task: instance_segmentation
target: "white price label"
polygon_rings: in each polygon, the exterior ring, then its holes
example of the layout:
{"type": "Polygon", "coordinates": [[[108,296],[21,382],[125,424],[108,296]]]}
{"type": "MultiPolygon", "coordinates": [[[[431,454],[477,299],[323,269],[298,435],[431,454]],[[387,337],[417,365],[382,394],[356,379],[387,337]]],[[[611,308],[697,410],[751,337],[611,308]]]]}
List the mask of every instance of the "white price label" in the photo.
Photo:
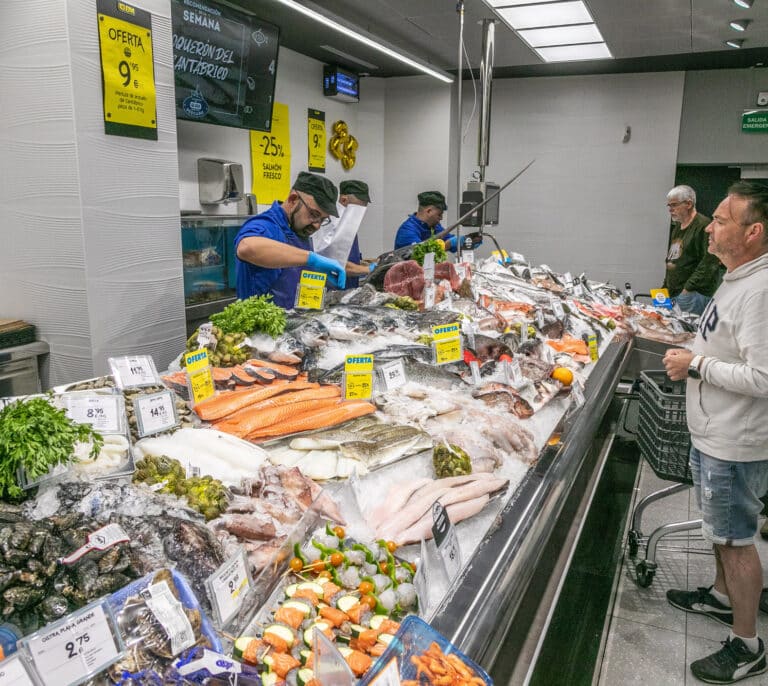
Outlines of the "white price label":
{"type": "Polygon", "coordinates": [[[219,567],[208,579],[208,593],[217,614],[221,626],[226,625],[239,611],[252,586],[244,549],[240,547],[236,554],[219,567]]]}
{"type": "Polygon", "coordinates": [[[210,322],[205,322],[199,326],[197,336],[198,347],[203,348],[204,347],[212,351],[215,351],[218,343],[217,339],[213,333],[213,324],[210,322]]]}
{"type": "Polygon", "coordinates": [[[502,361],[502,368],[506,385],[514,386],[519,385],[522,381],[522,375],[519,361],[515,359],[511,361],[502,361]]]}
{"type": "Polygon", "coordinates": [[[456,272],[460,282],[462,282],[466,279],[467,275],[467,268],[466,264],[459,263],[454,265],[456,270],[456,272]]]}
{"type": "Polygon", "coordinates": [[[520,325],[520,342],[524,343],[529,340],[528,329],[528,325],[527,321],[522,321],[520,325]]]}
{"type": "Polygon", "coordinates": [[[399,675],[399,669],[396,657],[392,657],[390,660],[377,676],[370,681],[370,686],[401,686],[401,681],[399,675]]]}
{"type": "Polygon", "coordinates": [[[434,285],[427,285],[424,290],[424,308],[429,309],[433,308],[435,304],[436,290],[434,285]]]}
{"type": "Polygon", "coordinates": [[[122,425],[120,413],[120,397],[114,395],[92,394],[94,395],[72,396],[67,396],[67,415],[72,421],[82,424],[91,424],[96,431],[103,433],[122,433],[122,425]]]}
{"type": "Polygon", "coordinates": [[[29,675],[19,655],[15,654],[0,663],[0,686],[34,686],[32,679],[29,675]]]}
{"type": "Polygon", "coordinates": [[[120,389],[159,384],[160,382],[153,360],[151,356],[136,356],[130,357],[109,358],[108,362],[112,370],[116,385],[120,389]]]}
{"type": "Polygon", "coordinates": [[[473,360],[469,363],[472,376],[472,381],[474,385],[479,386],[481,383],[481,376],[479,368],[479,364],[477,360],[473,360]]]}
{"type": "Polygon", "coordinates": [[[475,251],[472,249],[468,250],[463,250],[461,253],[461,257],[462,261],[468,264],[475,264],[475,251]]]}
{"type": "Polygon", "coordinates": [[[526,260],[524,256],[519,253],[514,252],[510,253],[510,259],[514,262],[525,264],[526,260]]]}
{"type": "Polygon", "coordinates": [[[561,301],[553,298],[551,302],[552,309],[556,318],[560,320],[564,319],[565,313],[561,301]]]}
{"type": "Polygon", "coordinates": [[[165,580],[147,587],[142,593],[142,596],[155,617],[162,626],[165,633],[170,639],[171,645],[171,652],[174,657],[186,648],[195,644],[194,632],[181,602],[176,599],[165,580]]]}
{"type": "Polygon", "coordinates": [[[542,347],[542,353],[545,362],[552,365],[555,361],[555,357],[554,352],[551,346],[546,343],[542,347]]]}
{"type": "Polygon", "coordinates": [[[379,371],[385,388],[388,392],[402,386],[407,382],[407,378],[402,359],[398,359],[387,363],[381,366],[379,371]]]}
{"type": "Polygon", "coordinates": [[[462,568],[460,551],[456,531],[449,518],[446,509],[439,501],[435,501],[432,507],[433,522],[432,531],[439,552],[443,561],[448,578],[452,581],[458,574],[462,568]]]}
{"type": "Polygon", "coordinates": [[[171,391],[165,391],[155,394],[137,395],[134,401],[134,408],[139,428],[139,433],[142,437],[171,429],[178,424],[176,413],[174,396],[171,391]]]}
{"type": "Polygon", "coordinates": [[[423,266],[424,276],[425,282],[430,283],[434,281],[435,271],[435,257],[433,252],[429,252],[424,255],[423,266]]]}
{"type": "Polygon", "coordinates": [[[545,321],[543,312],[539,309],[536,313],[535,318],[536,325],[539,329],[543,328],[545,321]]]}
{"type": "Polygon", "coordinates": [[[584,405],[586,401],[583,389],[580,382],[576,381],[572,384],[571,389],[572,389],[571,393],[574,399],[577,409],[584,405]]]}
{"type": "Polygon", "coordinates": [[[90,675],[110,665],[119,658],[121,651],[114,637],[111,625],[103,605],[95,605],[70,615],[61,622],[49,626],[22,641],[32,660],[39,679],[44,686],[67,686],[81,682],[90,675]]]}
{"type": "Polygon", "coordinates": [[[563,280],[566,285],[571,285],[574,279],[573,278],[572,274],[569,272],[565,272],[563,275],[563,280]]]}

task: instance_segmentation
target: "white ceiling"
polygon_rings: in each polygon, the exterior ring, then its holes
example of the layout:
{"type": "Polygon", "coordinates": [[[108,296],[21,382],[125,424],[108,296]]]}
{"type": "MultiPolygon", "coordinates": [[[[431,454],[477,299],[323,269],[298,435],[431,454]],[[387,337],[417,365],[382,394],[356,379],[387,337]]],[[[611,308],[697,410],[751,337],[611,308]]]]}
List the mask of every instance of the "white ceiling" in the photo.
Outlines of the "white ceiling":
{"type": "MultiPolygon", "coordinates": [[[[752,9],[739,8],[732,0],[585,0],[615,59],[581,63],[546,64],[502,22],[497,25],[494,74],[499,76],[662,70],[674,69],[747,67],[768,65],[768,0],[755,0],[752,9]],[[728,26],[732,19],[751,20],[746,32],[738,33],[728,26]],[[741,50],[726,47],[724,40],[742,37],[745,41],[741,50]]],[[[455,0],[299,0],[302,4],[336,20],[341,26],[350,26],[439,69],[456,72],[458,63],[459,16],[455,0]]],[[[281,45],[325,62],[333,62],[373,76],[391,76],[417,73],[412,69],[332,30],[321,26],[273,0],[229,0],[228,4],[242,8],[281,27],[281,45]]],[[[481,49],[481,19],[494,17],[492,11],[480,0],[465,0],[464,5],[464,38],[471,68],[478,69],[481,49]]]]}

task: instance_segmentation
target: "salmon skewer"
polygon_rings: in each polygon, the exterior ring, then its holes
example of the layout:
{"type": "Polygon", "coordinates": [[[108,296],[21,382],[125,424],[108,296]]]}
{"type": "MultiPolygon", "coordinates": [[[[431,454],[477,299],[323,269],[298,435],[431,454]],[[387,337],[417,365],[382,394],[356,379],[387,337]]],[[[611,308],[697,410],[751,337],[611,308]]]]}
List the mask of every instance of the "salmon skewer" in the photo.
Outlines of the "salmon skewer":
{"type": "Polygon", "coordinates": [[[203,420],[210,421],[222,418],[246,406],[263,400],[287,390],[288,382],[282,381],[277,381],[269,386],[237,391],[225,392],[195,404],[194,410],[203,420]]]}
{"type": "Polygon", "coordinates": [[[238,414],[237,419],[226,420],[217,423],[213,426],[218,430],[232,434],[239,437],[244,437],[265,427],[282,422],[300,413],[318,410],[338,404],[338,399],[332,398],[310,399],[276,407],[268,407],[261,409],[252,409],[238,414]]]}
{"type": "Polygon", "coordinates": [[[302,414],[295,413],[282,423],[264,427],[256,430],[247,435],[248,440],[264,439],[303,431],[326,428],[340,424],[351,419],[376,412],[375,406],[367,402],[340,402],[317,411],[313,410],[302,414]]]}

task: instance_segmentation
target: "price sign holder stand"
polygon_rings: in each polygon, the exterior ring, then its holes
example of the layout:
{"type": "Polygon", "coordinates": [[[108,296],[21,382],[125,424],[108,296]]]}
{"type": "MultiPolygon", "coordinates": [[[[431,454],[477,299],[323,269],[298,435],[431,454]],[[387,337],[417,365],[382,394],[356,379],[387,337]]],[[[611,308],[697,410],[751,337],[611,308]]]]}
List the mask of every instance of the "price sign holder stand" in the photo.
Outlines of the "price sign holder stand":
{"type": "Polygon", "coordinates": [[[306,270],[302,270],[296,294],[295,305],[295,309],[312,309],[317,310],[322,309],[323,306],[327,275],[323,273],[306,270]]]}
{"type": "Polygon", "coordinates": [[[175,405],[175,399],[172,391],[168,390],[156,393],[137,395],[134,401],[134,408],[137,421],[139,437],[143,437],[168,430],[178,425],[178,418],[175,405]]]}
{"type": "Polygon", "coordinates": [[[112,357],[108,358],[108,363],[117,388],[121,390],[159,385],[163,385],[159,376],[152,357],[147,355],[138,355],[136,356],[112,357]]]}
{"type": "Polygon", "coordinates": [[[367,400],[371,398],[373,394],[374,364],[374,359],[372,355],[348,355],[345,359],[345,370],[342,376],[342,399],[346,401],[353,400],[367,400]]]}
{"type": "Polygon", "coordinates": [[[450,324],[432,327],[433,341],[432,345],[433,349],[433,357],[435,365],[442,365],[463,360],[463,348],[461,340],[461,328],[458,322],[450,324]]]}
{"type": "Polygon", "coordinates": [[[223,563],[205,582],[206,590],[214,610],[216,627],[221,630],[225,629],[238,614],[253,591],[253,582],[244,546],[240,546],[234,555],[223,563]]]}
{"type": "Polygon", "coordinates": [[[30,673],[32,671],[24,657],[18,653],[14,653],[0,663],[0,686],[36,686],[30,673]]]}
{"type": "Polygon", "coordinates": [[[65,617],[22,639],[19,643],[19,652],[31,665],[37,681],[44,686],[69,686],[80,683],[110,666],[125,654],[125,647],[114,617],[107,602],[101,600],[90,604],[80,610],[65,617]]]}
{"type": "Polygon", "coordinates": [[[433,524],[432,529],[434,540],[443,562],[448,579],[452,582],[462,569],[461,554],[455,529],[448,516],[446,509],[438,500],[432,505],[433,524]]]}
{"type": "Polygon", "coordinates": [[[185,368],[189,392],[189,396],[193,407],[198,403],[208,398],[212,397],[215,393],[215,387],[207,351],[206,347],[184,354],[185,368]]]}
{"type": "Polygon", "coordinates": [[[407,375],[405,371],[404,365],[401,359],[397,359],[380,366],[378,372],[381,383],[385,391],[391,391],[396,389],[407,383],[407,375]]]}

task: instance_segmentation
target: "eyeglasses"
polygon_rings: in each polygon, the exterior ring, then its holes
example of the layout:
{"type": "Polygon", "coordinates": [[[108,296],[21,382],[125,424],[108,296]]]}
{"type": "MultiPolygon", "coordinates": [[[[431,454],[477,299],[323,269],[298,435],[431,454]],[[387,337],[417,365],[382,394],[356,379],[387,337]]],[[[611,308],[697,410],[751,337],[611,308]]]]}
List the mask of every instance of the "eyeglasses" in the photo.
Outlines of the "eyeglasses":
{"type": "Polygon", "coordinates": [[[298,199],[308,212],[312,223],[317,224],[321,227],[326,226],[331,223],[331,218],[328,216],[323,217],[321,212],[310,207],[298,191],[295,191],[298,199]]]}
{"type": "Polygon", "coordinates": [[[673,208],[676,207],[685,203],[687,201],[681,201],[677,202],[669,202],[665,205],[669,208],[673,208]]]}

